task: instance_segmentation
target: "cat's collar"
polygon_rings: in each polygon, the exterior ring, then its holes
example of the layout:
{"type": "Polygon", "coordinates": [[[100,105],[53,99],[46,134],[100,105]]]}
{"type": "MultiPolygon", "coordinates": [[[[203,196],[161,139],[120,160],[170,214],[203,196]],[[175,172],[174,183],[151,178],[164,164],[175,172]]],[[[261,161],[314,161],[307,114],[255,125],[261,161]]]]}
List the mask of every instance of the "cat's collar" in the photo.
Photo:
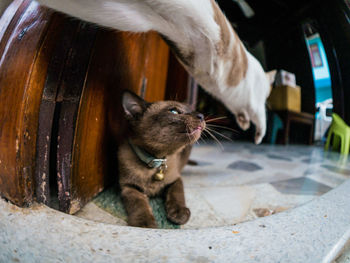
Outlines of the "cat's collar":
{"type": "Polygon", "coordinates": [[[152,155],[143,149],[135,145],[129,140],[129,142],[128,140],[130,146],[134,152],[142,162],[143,162],[150,168],[157,168],[166,167],[166,163],[167,159],[165,158],[157,158],[152,155]]]}

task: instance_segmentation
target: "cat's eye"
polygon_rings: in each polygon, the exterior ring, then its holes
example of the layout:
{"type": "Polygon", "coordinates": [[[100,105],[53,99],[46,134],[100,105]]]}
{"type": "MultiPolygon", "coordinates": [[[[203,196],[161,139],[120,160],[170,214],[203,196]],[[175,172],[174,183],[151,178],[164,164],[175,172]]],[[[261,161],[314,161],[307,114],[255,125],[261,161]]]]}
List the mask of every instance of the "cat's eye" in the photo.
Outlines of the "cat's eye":
{"type": "Polygon", "coordinates": [[[175,109],[177,108],[173,108],[169,110],[172,114],[180,114],[179,110],[175,109]]]}

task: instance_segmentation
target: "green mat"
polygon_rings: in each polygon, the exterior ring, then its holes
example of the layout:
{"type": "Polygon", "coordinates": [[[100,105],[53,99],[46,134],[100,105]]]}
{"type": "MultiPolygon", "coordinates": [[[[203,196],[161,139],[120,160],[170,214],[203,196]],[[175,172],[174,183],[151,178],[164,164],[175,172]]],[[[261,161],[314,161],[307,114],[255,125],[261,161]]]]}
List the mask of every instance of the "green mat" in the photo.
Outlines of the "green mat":
{"type": "MultiPolygon", "coordinates": [[[[116,217],[117,217],[127,222],[127,217],[126,212],[123,206],[119,192],[118,193],[115,186],[104,191],[94,198],[93,202],[99,207],[104,210],[116,217]]],[[[159,228],[170,229],[178,229],[181,227],[169,221],[166,217],[166,213],[163,199],[159,197],[154,198],[150,198],[150,204],[152,208],[154,216],[157,222],[159,228]]]]}

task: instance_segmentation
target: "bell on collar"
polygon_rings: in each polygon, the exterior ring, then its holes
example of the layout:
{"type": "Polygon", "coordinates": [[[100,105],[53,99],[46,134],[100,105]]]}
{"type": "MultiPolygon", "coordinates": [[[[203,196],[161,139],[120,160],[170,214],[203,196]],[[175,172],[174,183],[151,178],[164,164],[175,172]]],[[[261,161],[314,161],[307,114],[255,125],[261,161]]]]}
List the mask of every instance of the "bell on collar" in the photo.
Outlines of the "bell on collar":
{"type": "Polygon", "coordinates": [[[163,169],[160,169],[154,176],[153,178],[155,179],[153,180],[160,181],[164,180],[164,174],[163,169]]]}

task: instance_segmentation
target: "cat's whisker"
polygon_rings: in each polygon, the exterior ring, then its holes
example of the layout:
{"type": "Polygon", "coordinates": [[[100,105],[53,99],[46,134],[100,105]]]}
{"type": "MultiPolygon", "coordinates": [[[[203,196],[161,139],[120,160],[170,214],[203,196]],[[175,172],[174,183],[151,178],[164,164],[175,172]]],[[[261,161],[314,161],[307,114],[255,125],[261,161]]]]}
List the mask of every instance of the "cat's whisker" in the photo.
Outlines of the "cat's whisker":
{"type": "Polygon", "coordinates": [[[186,125],[186,134],[190,142],[191,142],[190,131],[190,130],[187,124],[186,125]]]}
{"type": "Polygon", "coordinates": [[[204,117],[205,121],[209,119],[209,118],[213,116],[213,114],[210,114],[206,115],[205,113],[205,119],[204,117]]]}
{"type": "Polygon", "coordinates": [[[209,136],[213,138],[214,140],[218,145],[221,150],[223,150],[224,149],[222,145],[218,139],[211,133],[207,130],[206,131],[209,135],[209,136]]]}
{"type": "MultiPolygon", "coordinates": [[[[202,137],[198,138],[205,143],[205,141],[202,137]]],[[[203,133],[203,135],[204,135],[204,134],[203,133]]]]}
{"type": "Polygon", "coordinates": [[[227,117],[225,116],[221,117],[219,117],[211,119],[206,120],[206,123],[210,123],[218,120],[227,119],[227,117]]]}
{"type": "Polygon", "coordinates": [[[210,121],[214,120],[214,121],[218,119],[222,119],[227,117],[223,116],[216,117],[212,115],[208,115],[205,117],[205,121],[210,121]]]}
{"type": "Polygon", "coordinates": [[[239,132],[237,130],[227,127],[219,125],[209,124],[206,125],[210,127],[220,128],[224,129],[229,130],[237,134],[239,132]]]}
{"type": "MultiPolygon", "coordinates": [[[[193,142],[193,138],[191,138],[191,132],[192,132],[189,126],[186,124],[186,126],[187,136],[190,142],[192,143],[193,142]]],[[[197,141],[194,142],[197,143],[197,141]]]]}
{"type": "Polygon", "coordinates": [[[205,136],[205,138],[208,138],[207,134],[203,133],[205,132],[203,131],[201,137],[199,138],[203,140],[203,142],[206,142],[204,138],[202,136],[205,136]]]}
{"type": "Polygon", "coordinates": [[[206,127],[206,129],[207,129],[212,132],[213,132],[226,139],[232,142],[233,142],[232,139],[224,135],[219,132],[209,128],[210,127],[206,127]]]}
{"type": "Polygon", "coordinates": [[[221,149],[224,150],[224,148],[220,142],[209,130],[205,129],[204,131],[208,133],[218,144],[221,149]]]}

